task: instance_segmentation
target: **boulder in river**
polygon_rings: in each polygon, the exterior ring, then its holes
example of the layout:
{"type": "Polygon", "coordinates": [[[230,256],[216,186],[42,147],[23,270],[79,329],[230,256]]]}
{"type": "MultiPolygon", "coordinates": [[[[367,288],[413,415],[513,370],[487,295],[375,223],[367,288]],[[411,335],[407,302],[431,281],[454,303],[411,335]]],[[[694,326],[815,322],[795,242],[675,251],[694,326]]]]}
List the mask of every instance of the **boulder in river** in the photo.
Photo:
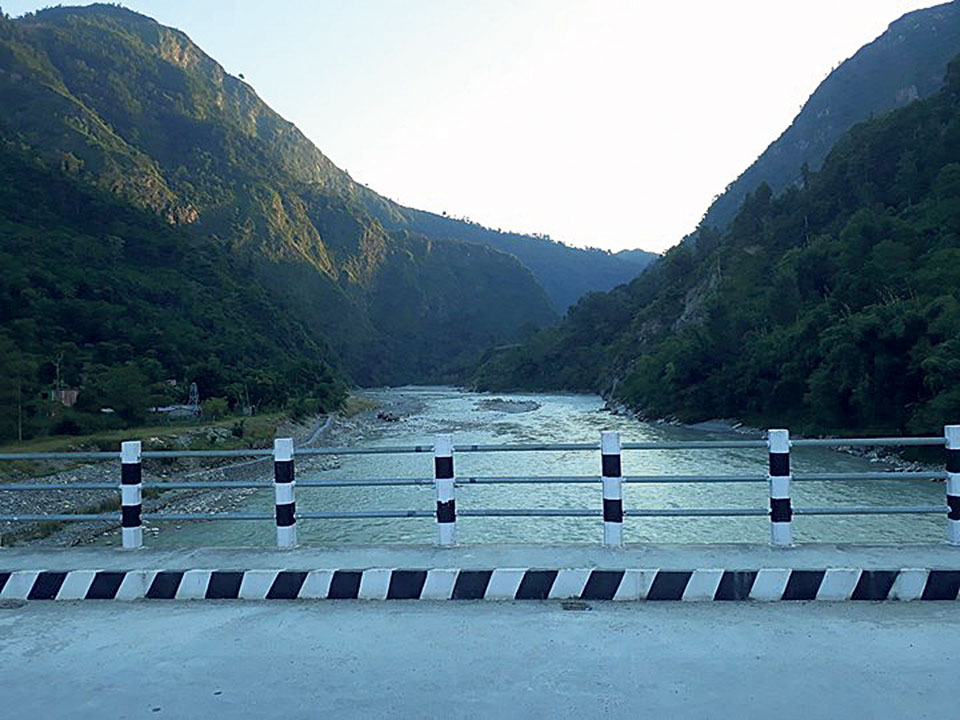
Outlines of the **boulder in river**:
{"type": "Polygon", "coordinates": [[[477,409],[489,410],[508,413],[525,413],[535,411],[541,407],[540,403],[530,400],[512,400],[500,398],[480,400],[477,404],[477,409]]]}

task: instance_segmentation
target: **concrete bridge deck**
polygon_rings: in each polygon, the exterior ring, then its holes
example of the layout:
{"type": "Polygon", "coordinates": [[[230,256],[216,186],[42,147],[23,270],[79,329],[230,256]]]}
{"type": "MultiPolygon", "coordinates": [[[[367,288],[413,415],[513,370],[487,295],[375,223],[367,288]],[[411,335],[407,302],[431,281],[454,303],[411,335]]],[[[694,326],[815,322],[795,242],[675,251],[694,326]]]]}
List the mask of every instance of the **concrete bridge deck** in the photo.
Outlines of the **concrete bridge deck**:
{"type": "Polygon", "coordinates": [[[960,660],[960,616],[954,603],[589,603],[589,610],[564,610],[560,603],[462,602],[377,603],[344,601],[318,603],[214,602],[95,603],[74,601],[0,606],[0,686],[5,718],[65,718],[430,718],[708,718],[825,720],[841,717],[883,719],[956,717],[955,668],[960,660]]]}
{"type": "MultiPolygon", "coordinates": [[[[50,718],[315,718],[329,715],[348,718],[582,718],[586,717],[755,718],[938,718],[956,715],[954,669],[960,661],[960,613],[955,602],[628,603],[604,601],[292,602],[221,600],[200,603],[157,600],[124,603],[63,600],[52,602],[0,599],[0,697],[9,716],[50,718]]],[[[744,546],[638,546],[616,551],[599,547],[492,546],[439,549],[421,547],[153,550],[12,548],[0,551],[0,571],[253,569],[380,568],[656,568],[660,570],[779,568],[854,568],[860,571],[913,568],[948,571],[960,570],[960,549],[945,545],[887,546],[806,546],[784,549],[744,546]]]]}

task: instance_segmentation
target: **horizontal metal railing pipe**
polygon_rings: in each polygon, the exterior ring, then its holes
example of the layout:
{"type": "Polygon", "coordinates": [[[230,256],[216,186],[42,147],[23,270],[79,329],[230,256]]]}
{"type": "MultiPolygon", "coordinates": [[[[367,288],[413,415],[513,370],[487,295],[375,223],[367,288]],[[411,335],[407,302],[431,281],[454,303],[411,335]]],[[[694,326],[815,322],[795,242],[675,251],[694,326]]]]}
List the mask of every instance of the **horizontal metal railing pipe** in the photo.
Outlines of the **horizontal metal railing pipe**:
{"type": "MultiPolygon", "coordinates": [[[[899,447],[922,446],[944,446],[945,440],[941,437],[923,437],[903,438],[879,437],[874,438],[798,438],[791,441],[792,447],[858,447],[881,446],[899,447]]],[[[621,443],[622,450],[678,450],[756,448],[767,448],[767,440],[751,440],[648,442],[621,443]]],[[[526,452],[549,451],[596,451],[600,446],[595,443],[555,443],[551,444],[480,444],[458,445],[454,447],[454,452],[526,452]]],[[[299,448],[295,450],[295,455],[351,455],[432,453],[433,445],[414,445],[409,446],[369,447],[365,448],[343,447],[299,448]]],[[[269,457],[273,451],[269,449],[237,449],[233,450],[164,450],[142,451],[142,457],[159,459],[196,458],[269,457]]],[[[79,460],[88,459],[108,460],[120,457],[118,452],[91,451],[87,452],[42,452],[0,453],[0,460],[79,460]]]]}
{"type": "Polygon", "coordinates": [[[561,509],[520,509],[498,508],[488,508],[486,509],[465,509],[458,511],[458,515],[469,517],[602,517],[602,509],[583,509],[579,508],[561,509]]]}
{"type": "MultiPolygon", "coordinates": [[[[763,483],[769,481],[766,475],[743,474],[739,475],[671,475],[625,476],[621,479],[624,483],[645,484],[751,483],[763,483]]],[[[504,484],[594,484],[600,482],[600,476],[464,476],[456,478],[457,485],[504,484]]],[[[796,481],[834,481],[883,479],[910,480],[938,480],[946,477],[944,472],[879,472],[872,473],[851,473],[817,474],[794,476],[796,481]]],[[[380,479],[334,480],[297,480],[298,487],[372,487],[382,485],[430,486],[433,481],[428,478],[384,478],[380,479]]],[[[175,486],[164,483],[149,487],[175,486]]],[[[252,483],[249,487],[261,487],[252,483]]],[[[232,485],[228,481],[223,487],[232,485]]]]}
{"type": "Polygon", "coordinates": [[[905,438],[889,437],[882,437],[878,438],[799,438],[791,440],[791,447],[853,447],[876,446],[900,447],[919,446],[942,446],[946,443],[944,437],[909,437],[905,438]]]}
{"type": "Polygon", "coordinates": [[[234,520],[242,521],[253,520],[274,520],[274,514],[261,512],[216,512],[212,513],[143,513],[142,518],[149,521],[160,522],[172,521],[177,522],[181,521],[234,520]]]}
{"type": "Polygon", "coordinates": [[[886,480],[942,480],[946,478],[946,471],[917,472],[883,471],[878,472],[856,473],[816,473],[793,475],[793,481],[811,481],[815,482],[826,481],[886,480]]]}
{"type": "MultiPolygon", "coordinates": [[[[863,473],[814,473],[792,476],[795,482],[820,482],[878,480],[945,480],[945,471],[912,472],[878,471],[863,473]]],[[[624,476],[622,482],[634,484],[766,483],[767,475],[670,475],[624,476]]],[[[464,476],[456,479],[457,485],[506,484],[595,484],[600,482],[600,476],[464,476]]],[[[371,478],[367,479],[297,480],[297,487],[328,487],[333,488],[395,486],[432,486],[433,478],[371,478]]],[[[272,483],[264,481],[163,481],[143,483],[145,489],[167,490],[180,489],[267,489],[273,487],[272,483]]],[[[0,484],[0,491],[116,490],[118,483],[31,483],[12,482],[0,484]]]]}
{"type": "Polygon", "coordinates": [[[456,485],[491,484],[588,484],[601,482],[598,474],[597,476],[471,476],[456,477],[456,485]]]}
{"type": "Polygon", "coordinates": [[[337,511],[317,512],[309,511],[297,512],[297,520],[330,519],[395,518],[434,518],[434,512],[429,510],[384,510],[382,511],[337,511]]]}
{"type": "Polygon", "coordinates": [[[760,475],[744,474],[742,475],[661,475],[639,476],[625,476],[621,479],[624,483],[641,484],[680,484],[689,483],[693,484],[706,483],[767,483],[767,475],[760,475]]]}
{"type": "Polygon", "coordinates": [[[599,443],[554,443],[552,444],[482,444],[454,445],[454,452],[526,452],[549,451],[599,451],[599,443]]]}
{"type": "Polygon", "coordinates": [[[310,487],[315,488],[324,487],[337,488],[390,486],[388,487],[405,486],[411,486],[432,487],[434,481],[430,479],[410,478],[383,478],[379,479],[355,479],[313,480],[296,480],[297,488],[310,487]]]}
{"type": "Polygon", "coordinates": [[[625,442],[621,444],[621,450],[665,450],[680,449],[685,450],[708,449],[762,448],[767,448],[767,440],[723,440],[721,441],[686,441],[664,442],[625,442]]]}
{"type": "Polygon", "coordinates": [[[51,483],[47,484],[41,483],[4,483],[0,484],[0,492],[7,491],[20,491],[71,490],[111,490],[116,491],[120,485],[117,481],[112,483],[51,483]]]}
{"type": "Polygon", "coordinates": [[[169,481],[159,482],[143,483],[142,487],[145,489],[162,490],[185,489],[266,489],[272,487],[272,483],[249,481],[187,481],[183,482],[169,481]]]}
{"type": "Polygon", "coordinates": [[[266,449],[241,449],[239,450],[178,450],[144,451],[141,453],[142,458],[215,458],[250,457],[256,456],[265,457],[269,457],[273,455],[272,450],[266,449]]]}
{"type": "Polygon", "coordinates": [[[854,507],[832,507],[794,508],[793,513],[800,515],[885,515],[908,514],[944,514],[947,510],[946,504],[942,506],[876,506],[854,507]]]}
{"type": "Polygon", "coordinates": [[[55,514],[4,514],[0,515],[0,522],[60,522],[99,521],[114,522],[119,523],[121,519],[121,513],[112,513],[88,514],[77,513],[77,514],[64,513],[55,514]]]}
{"type": "Polygon", "coordinates": [[[707,508],[654,508],[652,509],[625,509],[624,514],[628,517],[747,517],[751,516],[764,517],[769,515],[769,510],[762,508],[719,508],[715,509],[707,508]]]}
{"type": "Polygon", "coordinates": [[[430,445],[418,445],[412,446],[370,447],[365,448],[347,447],[295,448],[294,456],[331,455],[363,455],[432,453],[434,448],[430,445]]]}
{"type": "MultiPolygon", "coordinates": [[[[623,510],[626,517],[766,517],[770,512],[763,508],[635,508],[623,510]]],[[[863,507],[832,507],[794,508],[794,513],[801,515],[885,515],[908,514],[942,514],[946,506],[867,506],[863,507]]],[[[464,509],[458,514],[468,517],[597,517],[603,514],[600,509],[571,508],[567,509],[532,508],[523,509],[507,508],[489,508],[485,509],[464,509]]],[[[379,511],[335,511],[321,512],[303,511],[297,513],[297,519],[365,519],[400,518],[433,518],[433,512],[428,510],[383,510],[379,511]]],[[[214,512],[210,513],[144,513],[142,519],[157,522],[164,522],[226,520],[273,520],[273,514],[258,512],[214,512]]],[[[120,513],[79,514],[18,514],[0,515],[0,522],[89,521],[120,522],[120,513]]]]}
{"type": "MultiPolygon", "coordinates": [[[[624,515],[630,517],[685,517],[766,516],[769,512],[764,509],[742,508],[727,508],[709,509],[691,508],[689,509],[624,509],[624,515]]],[[[464,516],[487,517],[597,517],[602,516],[602,509],[519,509],[495,508],[493,509],[465,509],[459,512],[464,516]]]]}
{"type": "Polygon", "coordinates": [[[90,459],[102,459],[119,460],[120,456],[119,451],[106,452],[98,451],[92,451],[88,452],[34,452],[12,453],[0,453],[0,461],[7,460],[67,460],[90,459]]]}

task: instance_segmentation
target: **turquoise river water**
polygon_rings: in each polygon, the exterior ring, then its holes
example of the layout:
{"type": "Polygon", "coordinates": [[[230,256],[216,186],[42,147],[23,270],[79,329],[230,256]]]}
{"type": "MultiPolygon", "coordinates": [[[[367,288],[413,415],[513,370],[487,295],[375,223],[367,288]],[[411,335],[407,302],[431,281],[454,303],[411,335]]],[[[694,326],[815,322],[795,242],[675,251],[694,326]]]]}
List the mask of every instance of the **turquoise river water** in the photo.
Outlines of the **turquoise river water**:
{"type": "MultiPolygon", "coordinates": [[[[759,438],[642,422],[601,411],[602,399],[587,395],[533,394],[490,396],[438,386],[364,391],[364,395],[401,416],[400,422],[373,422],[359,426],[353,443],[358,446],[430,445],[436,433],[453,433],[455,444],[598,442],[601,430],[619,430],[623,442],[759,438]],[[538,409],[517,414],[483,402],[495,397],[538,403],[538,409]]],[[[936,542],[944,538],[945,515],[793,516],[794,542],[936,542]]],[[[793,507],[945,504],[942,482],[868,480],[836,482],[793,482],[793,507]]],[[[766,517],[696,518],[626,517],[623,529],[626,543],[768,542],[770,525],[766,517]]],[[[599,543],[603,535],[601,518],[460,518],[457,522],[459,543],[599,543]]],[[[624,484],[624,508],[632,508],[768,508],[767,484],[761,482],[730,484],[624,484]]],[[[766,473],[767,455],[763,449],[623,452],[623,475],[766,473]]],[[[457,508],[601,508],[601,486],[594,484],[501,485],[458,486],[457,508]]],[[[298,524],[300,544],[435,543],[437,526],[430,518],[345,520],[300,520],[298,524]]],[[[567,452],[460,453],[456,458],[457,476],[599,475],[600,458],[598,452],[567,452]]],[[[432,485],[409,487],[297,488],[297,510],[433,510],[435,499],[432,485]]],[[[152,547],[271,546],[277,541],[271,521],[163,522],[158,533],[148,535],[145,542],[152,547]]],[[[298,471],[298,478],[433,477],[431,454],[401,455],[341,456],[338,469],[320,472],[298,471]]],[[[884,464],[826,449],[796,448],[792,454],[793,473],[862,472],[888,469],[884,464]]],[[[269,488],[247,498],[242,510],[272,512],[274,492],[269,488]]]]}

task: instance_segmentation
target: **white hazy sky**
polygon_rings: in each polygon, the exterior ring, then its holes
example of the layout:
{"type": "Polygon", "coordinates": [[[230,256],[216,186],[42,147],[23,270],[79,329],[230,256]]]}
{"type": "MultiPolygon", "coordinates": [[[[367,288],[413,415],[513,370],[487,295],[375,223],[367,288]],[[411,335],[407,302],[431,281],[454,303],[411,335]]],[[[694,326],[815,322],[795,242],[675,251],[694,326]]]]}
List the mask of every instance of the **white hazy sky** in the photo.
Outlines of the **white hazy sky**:
{"type": "MultiPolygon", "coordinates": [[[[617,250],[635,247],[663,251],[693,229],[713,198],[776,138],[831,69],[876,37],[903,13],[938,3],[915,0],[689,0],[682,2],[632,0],[141,0],[127,0],[121,4],[182,30],[233,74],[242,74],[268,104],[292,121],[336,163],[359,181],[402,204],[469,218],[495,228],[546,233],[565,242],[617,250]]],[[[48,4],[19,0],[0,0],[3,10],[14,17],[48,4]]]]}

